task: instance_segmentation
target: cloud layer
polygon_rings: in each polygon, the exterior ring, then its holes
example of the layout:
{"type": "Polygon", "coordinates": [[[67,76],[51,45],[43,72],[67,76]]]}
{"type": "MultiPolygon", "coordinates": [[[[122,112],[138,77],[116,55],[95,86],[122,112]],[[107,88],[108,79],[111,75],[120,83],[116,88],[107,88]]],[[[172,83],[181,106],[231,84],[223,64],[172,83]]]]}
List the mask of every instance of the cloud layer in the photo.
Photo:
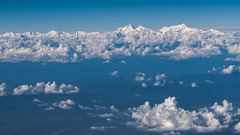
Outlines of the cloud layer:
{"type": "Polygon", "coordinates": [[[211,29],[206,31],[188,27],[184,24],[169,27],[165,27],[155,31],[141,26],[135,28],[131,25],[119,28],[112,32],[103,33],[97,32],[86,32],[80,31],[73,33],[51,31],[47,33],[30,32],[22,33],[7,33],[0,35],[0,61],[5,61],[14,62],[18,61],[51,62],[78,62],[83,59],[96,58],[110,59],[115,56],[121,56],[142,55],[140,56],[150,55],[169,56],[175,59],[185,59],[195,57],[208,57],[212,55],[218,55],[222,53],[221,49],[226,50],[230,54],[235,54],[237,58],[229,58],[225,60],[240,60],[240,45],[239,32],[222,32],[211,29]]]}

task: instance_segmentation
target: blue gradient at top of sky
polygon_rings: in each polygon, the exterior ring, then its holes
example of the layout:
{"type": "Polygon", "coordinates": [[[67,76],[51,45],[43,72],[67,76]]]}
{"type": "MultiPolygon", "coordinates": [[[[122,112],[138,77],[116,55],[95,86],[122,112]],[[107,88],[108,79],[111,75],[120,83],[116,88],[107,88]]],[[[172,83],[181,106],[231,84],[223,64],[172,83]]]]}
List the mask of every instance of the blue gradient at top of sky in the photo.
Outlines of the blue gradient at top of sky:
{"type": "Polygon", "coordinates": [[[234,29],[234,28],[239,29],[240,23],[240,0],[0,0],[0,34],[8,32],[24,32],[28,31],[47,32],[52,30],[72,32],[80,30],[85,31],[99,31],[103,32],[107,31],[111,31],[119,27],[131,24],[135,26],[142,25],[154,29],[158,29],[164,26],[169,26],[177,24],[185,23],[187,26],[201,28],[205,28],[234,29]]]}

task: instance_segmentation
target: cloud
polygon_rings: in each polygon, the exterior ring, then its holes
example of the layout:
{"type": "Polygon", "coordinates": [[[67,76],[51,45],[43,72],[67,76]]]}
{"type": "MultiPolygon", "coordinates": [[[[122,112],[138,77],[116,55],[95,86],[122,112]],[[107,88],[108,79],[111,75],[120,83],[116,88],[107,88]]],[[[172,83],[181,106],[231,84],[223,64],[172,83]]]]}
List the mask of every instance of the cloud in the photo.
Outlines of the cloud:
{"type": "Polygon", "coordinates": [[[83,110],[92,110],[92,108],[88,106],[84,106],[79,104],[79,108],[83,110]]]}
{"type": "Polygon", "coordinates": [[[191,82],[191,87],[194,87],[192,88],[197,87],[198,87],[196,83],[194,81],[192,84],[191,82]]]}
{"type": "Polygon", "coordinates": [[[113,129],[117,127],[109,126],[93,126],[88,129],[93,130],[95,130],[104,131],[108,129],[113,129]]]}
{"type": "Polygon", "coordinates": [[[72,107],[75,103],[73,100],[69,99],[65,100],[67,101],[60,101],[60,103],[53,103],[53,106],[56,107],[63,109],[70,110],[68,109],[72,109],[72,107]]]}
{"type": "MultiPolygon", "coordinates": [[[[136,78],[135,76],[135,81],[140,82],[141,82],[141,86],[144,88],[148,87],[146,86],[148,85],[144,82],[145,80],[145,78],[146,74],[144,73],[138,72],[136,78]]],[[[146,81],[151,81],[149,79],[146,81]]]]}
{"type": "Polygon", "coordinates": [[[142,87],[146,88],[147,86],[148,85],[144,82],[142,82],[142,87]]]}
{"type": "Polygon", "coordinates": [[[104,106],[94,105],[96,111],[97,110],[105,110],[107,108],[104,106]]]}
{"type": "Polygon", "coordinates": [[[110,76],[118,76],[119,72],[118,71],[114,71],[108,74],[112,75],[110,76]]]}
{"type": "Polygon", "coordinates": [[[48,111],[52,110],[55,110],[55,108],[50,106],[46,108],[43,109],[48,111]]]}
{"type": "Polygon", "coordinates": [[[224,66],[215,68],[214,66],[212,69],[213,70],[208,70],[208,73],[216,73],[227,74],[231,74],[235,72],[240,72],[240,66],[234,65],[229,65],[228,67],[224,66]]]}
{"type": "Polygon", "coordinates": [[[111,113],[106,113],[104,114],[99,114],[99,117],[106,118],[113,117],[113,114],[111,113]]]}
{"type": "MultiPolygon", "coordinates": [[[[177,102],[175,97],[168,97],[164,102],[160,104],[155,104],[152,108],[149,103],[150,102],[145,102],[145,104],[140,106],[136,108],[130,108],[130,112],[132,113],[132,118],[136,120],[133,122],[128,122],[127,124],[135,127],[141,129],[148,131],[164,132],[179,131],[195,131],[201,133],[220,131],[227,128],[235,122],[232,119],[239,114],[233,109],[232,104],[225,100],[223,102],[223,106],[216,103],[208,109],[207,107],[202,108],[197,111],[194,110],[192,111],[185,110],[177,106],[177,102]]],[[[236,125],[234,129],[238,131],[240,125],[236,125]]]]}
{"type": "Polygon", "coordinates": [[[146,74],[144,73],[138,72],[136,78],[135,76],[135,81],[140,82],[144,81],[145,79],[146,74]]]}
{"type": "Polygon", "coordinates": [[[229,67],[223,69],[221,73],[224,74],[231,74],[235,71],[236,71],[240,72],[240,66],[233,65],[229,65],[229,67]]]}
{"type": "Polygon", "coordinates": [[[215,110],[213,111],[219,115],[225,115],[226,112],[229,111],[233,110],[232,103],[230,103],[226,100],[223,100],[222,104],[223,102],[223,105],[219,105],[216,101],[214,104],[211,108],[211,109],[215,110]]]}
{"type": "MultiPolygon", "coordinates": [[[[135,81],[140,82],[142,86],[142,87],[146,88],[147,87],[147,83],[144,81],[151,81],[152,79],[152,77],[150,77],[146,79],[146,74],[141,72],[138,72],[136,78],[135,76],[135,81]]],[[[163,86],[165,85],[167,81],[167,77],[166,74],[157,74],[155,78],[156,82],[152,85],[157,86],[163,86]]]]}
{"type": "Polygon", "coordinates": [[[115,106],[111,105],[110,108],[111,111],[114,112],[118,112],[119,111],[115,106]]]}
{"type": "Polygon", "coordinates": [[[214,82],[210,80],[205,80],[206,83],[212,84],[214,82]]]}
{"type": "Polygon", "coordinates": [[[208,73],[216,73],[217,71],[218,70],[214,67],[213,66],[212,70],[208,70],[208,73]]]}
{"type": "Polygon", "coordinates": [[[7,84],[4,83],[0,84],[0,96],[5,96],[7,93],[5,90],[6,85],[7,84]]]}
{"type": "Polygon", "coordinates": [[[32,101],[38,103],[42,102],[42,101],[36,98],[32,101]]]}
{"type": "Polygon", "coordinates": [[[236,131],[236,132],[240,133],[240,122],[238,122],[234,127],[234,128],[236,131]]]}
{"type": "Polygon", "coordinates": [[[107,61],[101,62],[104,63],[110,63],[110,60],[105,60],[107,61]]]}
{"type": "Polygon", "coordinates": [[[156,83],[155,81],[154,86],[164,86],[167,81],[166,80],[167,76],[164,74],[157,74],[155,78],[156,79],[156,83]]]}
{"type": "Polygon", "coordinates": [[[61,109],[68,110],[72,109],[75,104],[76,103],[72,100],[70,99],[59,101],[61,102],[50,103],[46,103],[36,98],[32,101],[39,104],[37,105],[40,107],[44,107],[44,110],[55,110],[55,108],[59,108],[61,109]]]}
{"type": "Polygon", "coordinates": [[[45,84],[44,82],[39,82],[41,83],[36,83],[36,85],[35,86],[29,85],[20,85],[19,87],[15,88],[12,94],[15,95],[34,95],[43,93],[48,94],[64,94],[79,93],[79,88],[70,84],[67,85],[65,84],[64,83],[59,86],[54,82],[53,83],[49,82],[45,84]]]}
{"type": "Polygon", "coordinates": [[[179,81],[179,84],[182,85],[185,83],[183,81],[179,81]]]}
{"type": "Polygon", "coordinates": [[[126,62],[127,61],[123,60],[120,62],[126,64],[126,62]]]}
{"type": "Polygon", "coordinates": [[[222,70],[222,73],[225,74],[231,74],[233,71],[235,67],[235,65],[231,65],[227,68],[222,70]]]}

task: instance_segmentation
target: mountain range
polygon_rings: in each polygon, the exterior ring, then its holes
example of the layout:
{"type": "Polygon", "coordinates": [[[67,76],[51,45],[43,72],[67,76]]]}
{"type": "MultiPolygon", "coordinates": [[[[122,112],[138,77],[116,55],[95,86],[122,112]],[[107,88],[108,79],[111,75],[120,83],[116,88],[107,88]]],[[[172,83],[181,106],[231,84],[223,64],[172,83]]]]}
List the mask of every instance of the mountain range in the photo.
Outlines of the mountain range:
{"type": "Polygon", "coordinates": [[[213,55],[229,54],[235,57],[224,59],[229,60],[240,61],[240,32],[234,31],[221,32],[213,29],[205,30],[187,27],[185,24],[176,25],[168,27],[164,27],[158,30],[154,30],[140,26],[135,28],[132,24],[119,28],[111,32],[89,32],[79,31],[70,33],[64,32],[51,31],[47,33],[32,32],[18,33],[13,33],[11,32],[0,35],[0,61],[5,62],[30,61],[37,62],[77,62],[86,59],[97,58],[106,59],[110,59],[116,56],[120,56],[127,57],[135,55],[139,55],[144,56],[149,55],[166,56],[171,59],[180,60],[197,57],[209,57],[213,55]]]}

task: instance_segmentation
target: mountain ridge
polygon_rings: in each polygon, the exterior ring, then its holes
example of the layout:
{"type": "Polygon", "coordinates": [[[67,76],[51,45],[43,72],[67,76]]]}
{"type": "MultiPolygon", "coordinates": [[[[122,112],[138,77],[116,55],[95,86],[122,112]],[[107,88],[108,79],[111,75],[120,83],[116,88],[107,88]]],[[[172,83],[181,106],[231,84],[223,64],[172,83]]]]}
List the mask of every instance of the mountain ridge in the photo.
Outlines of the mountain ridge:
{"type": "Polygon", "coordinates": [[[167,56],[173,59],[179,60],[197,57],[208,57],[214,55],[218,55],[222,54],[222,49],[227,50],[228,54],[232,54],[236,55],[236,58],[230,58],[227,60],[233,60],[240,61],[240,44],[240,37],[239,39],[240,32],[223,32],[212,29],[208,30],[203,30],[195,28],[191,28],[184,24],[169,26],[171,27],[164,27],[158,30],[153,30],[142,26],[134,27],[132,24],[119,28],[111,32],[89,32],[79,31],[71,33],[65,32],[50,31],[46,33],[33,32],[17,33],[13,33],[11,32],[0,35],[0,61],[6,61],[10,62],[19,61],[32,61],[55,62],[77,62],[83,59],[97,58],[110,59],[115,56],[119,55],[123,56],[142,55],[142,56],[149,55],[167,56]]]}
{"type": "MultiPolygon", "coordinates": [[[[224,32],[217,30],[214,29],[204,30],[197,28],[188,27],[187,25],[183,23],[183,24],[174,25],[160,28],[160,29],[155,30],[145,27],[141,25],[138,25],[136,28],[135,26],[131,24],[117,28],[117,29],[109,32],[112,33],[112,32],[121,30],[122,31],[126,31],[141,30],[139,29],[143,30],[146,29],[154,31],[162,31],[166,29],[170,30],[177,29],[181,30],[182,29],[188,29],[197,30],[195,29],[202,31],[215,31],[224,33],[224,32]]],[[[109,33],[107,32],[100,32],[96,31],[92,32],[79,31],[73,32],[68,32],[52,30],[48,32],[40,32],[32,31],[24,32],[20,33],[8,32],[1,34],[0,35],[1,36],[6,37],[12,35],[10,36],[16,35],[23,34],[27,34],[28,32],[28,36],[30,33],[31,35],[52,33],[57,33],[59,35],[61,33],[67,33],[72,34],[77,32],[92,33],[109,33]]],[[[228,31],[231,32],[239,32],[237,31],[228,31]]]]}

